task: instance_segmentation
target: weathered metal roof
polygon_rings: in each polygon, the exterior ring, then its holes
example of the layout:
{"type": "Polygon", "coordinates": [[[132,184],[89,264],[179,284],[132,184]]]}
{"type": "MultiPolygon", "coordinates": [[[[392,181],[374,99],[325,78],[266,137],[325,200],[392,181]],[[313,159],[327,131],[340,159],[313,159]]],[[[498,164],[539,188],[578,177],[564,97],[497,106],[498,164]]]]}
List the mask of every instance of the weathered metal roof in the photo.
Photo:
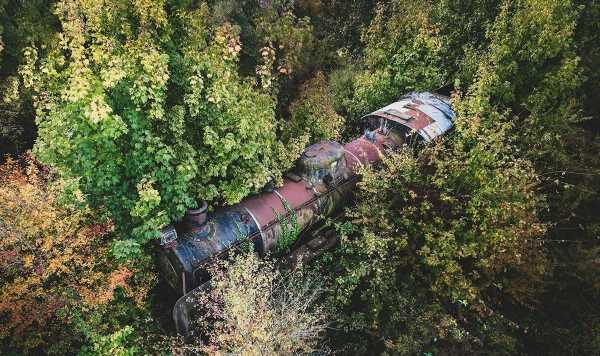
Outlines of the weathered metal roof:
{"type": "Polygon", "coordinates": [[[413,92],[399,98],[399,100],[376,111],[364,116],[363,119],[374,117],[390,120],[407,127],[415,131],[426,141],[431,141],[446,132],[452,127],[455,114],[452,110],[450,104],[450,99],[443,96],[427,92],[423,92],[419,93],[413,92]]]}

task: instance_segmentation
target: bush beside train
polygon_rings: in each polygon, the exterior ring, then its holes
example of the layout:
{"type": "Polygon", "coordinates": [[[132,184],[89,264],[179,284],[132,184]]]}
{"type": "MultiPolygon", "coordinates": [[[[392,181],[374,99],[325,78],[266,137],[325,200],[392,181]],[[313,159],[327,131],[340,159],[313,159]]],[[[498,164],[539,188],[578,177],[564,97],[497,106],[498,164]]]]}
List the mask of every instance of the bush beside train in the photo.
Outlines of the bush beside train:
{"type": "Polygon", "coordinates": [[[357,174],[362,166],[377,164],[383,156],[408,143],[429,142],[451,129],[455,115],[451,107],[449,98],[428,92],[413,92],[401,97],[395,102],[362,118],[366,126],[364,135],[344,145],[330,141],[324,141],[308,147],[299,158],[295,168],[286,174],[282,187],[267,189],[233,206],[217,210],[209,216],[206,203],[202,202],[198,209],[189,210],[182,220],[161,230],[160,259],[162,275],[176,292],[183,295],[177,302],[173,310],[173,316],[178,333],[188,335],[194,307],[194,296],[207,286],[209,278],[206,269],[208,263],[245,244],[252,244],[255,252],[262,257],[280,249],[289,222],[293,220],[300,233],[288,258],[304,260],[313,258],[335,244],[335,236],[319,233],[327,218],[336,217],[350,201],[358,178],[357,174]]]}

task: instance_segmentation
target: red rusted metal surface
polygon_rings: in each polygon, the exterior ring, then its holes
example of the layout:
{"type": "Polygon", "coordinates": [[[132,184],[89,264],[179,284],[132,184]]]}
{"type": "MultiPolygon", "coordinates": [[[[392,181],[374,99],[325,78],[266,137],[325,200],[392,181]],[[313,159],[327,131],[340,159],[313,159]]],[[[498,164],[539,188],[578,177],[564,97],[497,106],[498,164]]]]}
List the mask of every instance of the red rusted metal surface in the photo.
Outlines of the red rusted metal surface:
{"type": "Polygon", "coordinates": [[[249,198],[238,205],[249,210],[257,221],[260,228],[266,227],[277,218],[277,214],[285,214],[286,210],[280,198],[274,192],[268,192],[249,198]]]}
{"type": "Polygon", "coordinates": [[[416,132],[426,141],[430,141],[441,135],[451,128],[453,119],[455,114],[451,109],[449,103],[449,98],[430,93],[412,93],[402,97],[396,102],[363,117],[363,119],[370,121],[381,118],[394,122],[416,132]]]}
{"type": "Polygon", "coordinates": [[[295,182],[288,179],[284,179],[284,184],[279,188],[275,190],[282,196],[292,209],[297,209],[301,207],[308,202],[315,198],[315,193],[309,185],[304,181],[295,182]]]}
{"type": "Polygon", "coordinates": [[[370,141],[362,137],[345,145],[344,148],[346,151],[350,153],[351,159],[358,158],[362,164],[362,165],[366,165],[375,162],[379,160],[383,154],[382,149],[383,147],[380,148],[377,144],[370,141]]]}
{"type": "Polygon", "coordinates": [[[353,153],[355,152],[348,150],[345,145],[344,147],[345,153],[345,157],[347,164],[348,168],[352,171],[355,172],[357,171],[364,165],[361,160],[358,156],[353,153]]]}

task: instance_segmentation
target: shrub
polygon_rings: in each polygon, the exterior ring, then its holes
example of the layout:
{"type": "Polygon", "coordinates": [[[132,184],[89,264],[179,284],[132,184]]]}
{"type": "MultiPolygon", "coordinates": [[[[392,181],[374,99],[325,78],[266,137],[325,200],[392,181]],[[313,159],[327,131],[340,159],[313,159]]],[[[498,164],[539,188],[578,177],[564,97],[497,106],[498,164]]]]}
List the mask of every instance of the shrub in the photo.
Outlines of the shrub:
{"type": "MultiPolygon", "coordinates": [[[[585,306],[597,297],[593,278],[576,266],[583,264],[592,270],[597,250],[588,248],[597,237],[597,217],[590,214],[597,209],[597,120],[583,117],[597,113],[593,104],[595,72],[591,69],[597,60],[597,49],[589,44],[596,38],[597,6],[588,2],[523,0],[472,4],[447,1],[401,5],[401,1],[383,5],[364,34],[366,71],[347,81],[355,87],[353,95],[339,94],[351,112],[389,102],[412,83],[392,76],[399,68],[405,68],[408,80],[438,69],[438,75],[426,76],[444,85],[454,82],[461,91],[454,102],[458,115],[456,132],[443,143],[426,150],[418,160],[406,152],[384,163],[384,172],[365,174],[357,212],[349,213],[354,224],[334,262],[348,259],[343,276],[335,276],[336,285],[350,286],[336,296],[352,317],[344,319],[345,330],[399,352],[412,353],[437,348],[446,352],[474,352],[491,351],[513,353],[526,346],[539,353],[589,352],[596,341],[592,335],[598,321],[597,313],[585,306]],[[434,43],[415,65],[396,65],[395,59],[413,55],[417,43],[434,43]],[[417,9],[416,20],[406,26],[402,19],[417,9]],[[413,268],[422,264],[427,265],[424,276],[413,268]],[[404,322],[412,318],[420,321],[415,326],[404,322]],[[416,23],[423,23],[416,31],[409,26],[416,23]],[[366,308],[365,303],[376,307],[377,313],[366,308]],[[426,324],[447,325],[443,330],[426,324]],[[373,267],[360,261],[377,261],[373,267]],[[457,323],[442,322],[448,316],[457,323]]],[[[430,91],[437,82],[422,80],[430,91]]]]}
{"type": "Polygon", "coordinates": [[[74,326],[71,312],[76,309],[87,308],[93,309],[112,300],[115,289],[121,288],[129,295],[138,299],[143,299],[145,289],[132,289],[129,282],[134,270],[125,266],[117,266],[111,262],[108,241],[113,228],[111,222],[103,222],[89,209],[67,204],[59,192],[64,188],[49,181],[48,170],[40,168],[31,157],[27,155],[24,168],[11,159],[0,167],[0,257],[0,339],[3,350],[18,350],[26,353],[43,349],[50,353],[63,353],[76,348],[83,336],[71,330],[74,326]]]}
{"type": "MultiPolygon", "coordinates": [[[[484,55],[490,42],[486,34],[500,10],[499,1],[485,1],[476,3],[447,0],[432,2],[395,0],[366,5],[362,2],[353,3],[354,10],[362,13],[351,13],[345,17],[369,19],[368,23],[356,27],[361,29],[362,55],[353,57],[355,63],[351,63],[335,71],[331,75],[336,100],[335,105],[338,112],[349,115],[352,120],[396,100],[401,93],[423,90],[450,92],[453,83],[460,88],[467,88],[474,80],[481,59],[484,55]]],[[[337,51],[343,59],[345,51],[337,51]]],[[[337,27],[328,31],[335,34],[337,27]]],[[[331,6],[335,6],[336,1],[331,1],[331,6]]]]}
{"type": "MultiPolygon", "coordinates": [[[[315,24],[317,35],[320,40],[319,46],[329,46],[331,51],[335,52],[348,54],[351,58],[358,59],[362,53],[364,44],[361,40],[361,34],[371,21],[375,13],[376,7],[376,3],[370,0],[355,0],[350,2],[342,0],[321,0],[315,1],[319,6],[311,6],[317,11],[313,11],[313,18],[311,19],[315,24]]],[[[301,6],[309,1],[305,0],[301,2],[301,6]]]]}
{"type": "Polygon", "coordinates": [[[211,354],[249,354],[253,355],[274,354],[282,355],[297,354],[307,354],[318,350],[319,343],[326,326],[325,313],[315,304],[322,291],[316,278],[305,275],[299,270],[287,273],[280,272],[271,261],[260,261],[254,253],[246,253],[222,262],[212,268],[211,290],[203,293],[197,302],[205,313],[198,321],[198,327],[207,337],[208,341],[197,347],[195,351],[201,351],[211,354]]]}
{"type": "MultiPolygon", "coordinates": [[[[314,64],[308,61],[319,59],[313,56],[314,48],[314,39],[312,26],[308,17],[298,17],[293,10],[293,2],[283,1],[274,1],[269,4],[265,3],[252,19],[258,43],[262,46],[259,51],[260,56],[256,61],[261,64],[257,67],[257,73],[261,80],[261,86],[276,95],[286,96],[290,93],[278,91],[287,79],[304,74],[314,64]]],[[[286,87],[288,92],[294,88],[286,87]]]]}
{"type": "Polygon", "coordinates": [[[472,115],[478,115],[493,125],[493,111],[511,113],[498,118],[513,122],[515,142],[534,163],[544,167],[567,164],[569,150],[580,145],[577,125],[579,121],[577,91],[582,82],[582,70],[574,49],[574,36],[578,11],[571,1],[508,1],[503,3],[500,11],[488,34],[490,43],[487,55],[483,57],[477,70],[476,80],[468,91],[472,115]]]}
{"type": "Polygon", "coordinates": [[[300,91],[300,96],[291,104],[290,109],[291,117],[287,127],[286,134],[290,137],[300,137],[306,134],[309,138],[310,142],[316,142],[322,140],[336,140],[340,138],[344,123],[344,118],[337,114],[333,106],[332,94],[330,92],[327,80],[322,72],[317,72],[313,78],[304,83],[300,91]]]}
{"type": "Polygon", "coordinates": [[[512,1],[502,3],[501,10],[488,35],[490,42],[489,52],[482,59],[477,72],[477,80],[469,91],[471,113],[484,119],[488,125],[495,125],[497,121],[510,121],[512,125],[510,136],[522,155],[532,161],[541,179],[541,186],[549,204],[539,215],[551,225],[545,244],[552,266],[551,276],[545,286],[546,291],[538,296],[540,303],[535,314],[522,319],[529,325],[524,339],[535,352],[545,354],[586,353],[596,348],[597,340],[594,334],[599,317],[596,309],[588,307],[599,297],[592,278],[578,267],[584,263],[591,272],[598,270],[592,262],[599,251],[589,247],[597,244],[598,217],[591,212],[597,210],[599,180],[597,174],[598,166],[597,112],[588,99],[597,95],[597,90],[590,90],[590,85],[594,85],[593,63],[598,46],[589,47],[589,40],[598,34],[592,29],[598,21],[589,21],[598,16],[598,6],[592,2],[584,5],[573,1],[512,1]],[[498,111],[511,113],[500,117],[489,113],[498,111]]]}
{"type": "MultiPolygon", "coordinates": [[[[427,149],[417,159],[409,148],[384,160],[382,170],[363,170],[358,194],[359,202],[356,208],[346,212],[353,226],[342,235],[341,250],[334,255],[334,298],[346,313],[341,322],[348,332],[357,333],[388,351],[406,353],[460,349],[464,352],[473,352],[483,345],[488,351],[497,347],[504,351],[515,341],[508,338],[499,346],[493,338],[510,336],[509,324],[502,320],[503,308],[505,303],[527,306],[534,303],[534,293],[539,286],[545,270],[543,257],[533,241],[543,236],[546,228],[539,220],[536,213],[542,202],[535,187],[538,181],[530,163],[512,155],[505,128],[499,126],[493,131],[484,130],[476,119],[460,116],[454,137],[427,149]],[[489,334],[485,326],[491,323],[500,324],[489,334]],[[408,322],[416,317],[416,325],[408,322]],[[508,335],[500,330],[508,328],[508,335]]],[[[345,339],[364,353],[364,346],[345,339]]]]}
{"type": "Polygon", "coordinates": [[[363,33],[362,40],[365,45],[364,54],[364,62],[366,69],[358,74],[354,82],[355,90],[354,99],[348,111],[356,118],[365,113],[370,112],[395,100],[402,93],[418,90],[434,90],[441,87],[445,84],[447,75],[443,62],[443,39],[439,36],[436,24],[431,21],[429,15],[431,11],[430,5],[426,2],[419,1],[415,2],[398,0],[387,3],[378,3],[375,16],[363,33]]]}
{"type": "Polygon", "coordinates": [[[36,132],[34,117],[34,111],[31,100],[31,93],[25,87],[19,72],[26,59],[23,52],[24,48],[34,45],[38,46],[43,52],[45,48],[52,46],[53,36],[57,30],[57,19],[51,12],[53,0],[35,0],[29,1],[7,0],[0,0],[0,157],[10,154],[16,157],[32,147],[36,132]]]}
{"type": "MultiPolygon", "coordinates": [[[[168,310],[173,305],[164,305],[165,309],[161,310],[160,314],[152,313],[151,310],[164,302],[154,295],[147,299],[139,300],[132,298],[122,289],[117,289],[112,300],[103,304],[79,309],[72,313],[73,327],[72,331],[82,335],[83,341],[79,349],[73,348],[78,354],[87,355],[107,355],[111,354],[126,355],[171,355],[183,343],[179,336],[174,336],[160,324],[167,325],[166,319],[170,317],[168,310]]],[[[151,279],[141,280],[142,271],[137,271],[137,276],[132,276],[129,284],[134,288],[143,288],[154,283],[151,279]]],[[[164,299],[167,296],[159,296],[164,299]]],[[[147,265],[143,267],[152,267],[147,265]]]]}
{"type": "Polygon", "coordinates": [[[79,351],[78,355],[107,355],[130,356],[142,354],[138,346],[130,345],[138,340],[132,340],[133,328],[128,326],[108,336],[95,337],[91,347],[84,347],[79,351]]]}

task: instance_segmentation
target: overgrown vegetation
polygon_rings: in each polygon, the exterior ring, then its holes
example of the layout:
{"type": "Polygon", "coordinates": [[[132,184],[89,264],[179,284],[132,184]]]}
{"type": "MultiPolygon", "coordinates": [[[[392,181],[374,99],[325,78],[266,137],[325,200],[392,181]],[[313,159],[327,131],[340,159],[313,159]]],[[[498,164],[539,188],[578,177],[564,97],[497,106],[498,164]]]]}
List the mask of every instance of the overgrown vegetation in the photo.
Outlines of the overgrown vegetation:
{"type": "Polygon", "coordinates": [[[537,179],[531,163],[513,156],[507,140],[507,129],[501,126],[492,131],[467,123],[468,117],[458,116],[454,137],[425,150],[417,157],[410,147],[384,160],[383,169],[364,171],[360,183],[359,204],[346,214],[352,223],[342,230],[342,248],[334,254],[336,292],[331,303],[340,303],[344,309],[342,323],[348,332],[362,334],[355,346],[355,351],[366,352],[364,338],[384,349],[401,354],[412,354],[424,351],[438,353],[450,350],[461,353],[480,353],[480,348],[519,352],[509,330],[516,329],[503,314],[502,306],[512,303],[527,308],[535,303],[535,294],[548,267],[537,241],[543,237],[547,226],[536,217],[542,202],[536,194],[537,179]],[[489,323],[495,327],[488,331],[489,323]],[[429,329],[428,323],[436,325],[429,329]]]}
{"type": "Polygon", "coordinates": [[[323,291],[320,282],[312,275],[303,273],[301,270],[282,272],[270,261],[262,261],[252,252],[232,257],[213,266],[211,270],[211,289],[202,293],[197,304],[202,308],[201,317],[195,322],[197,329],[204,332],[205,340],[197,340],[198,345],[188,347],[192,350],[209,354],[229,354],[252,355],[279,354],[307,354],[321,350],[320,341],[327,325],[327,319],[322,307],[317,306],[316,302],[323,291]]]}
{"type": "MultiPolygon", "coordinates": [[[[597,0],[416,0],[295,0],[28,1],[0,0],[0,154],[5,155],[0,173],[0,341],[2,353],[47,354],[273,353],[286,354],[328,350],[351,354],[598,354],[600,339],[599,189],[600,5],[597,0]],[[212,269],[214,289],[203,297],[213,313],[202,321],[209,338],[183,347],[166,321],[170,301],[153,273],[152,242],[162,227],[204,199],[214,207],[235,203],[272,182],[276,185],[306,145],[324,139],[345,140],[360,132],[360,117],[415,89],[450,94],[457,115],[454,132],[425,148],[406,147],[385,159],[380,167],[363,169],[354,204],[336,224],[341,243],[313,265],[320,273],[307,275],[304,267],[290,275],[247,254],[212,269]],[[325,333],[324,309],[331,321],[325,333]]],[[[298,234],[291,220],[280,250],[288,250],[298,234]]]]}
{"type": "Polygon", "coordinates": [[[114,229],[111,222],[99,220],[85,204],[80,194],[69,195],[67,186],[52,179],[49,171],[42,168],[28,155],[22,164],[9,159],[0,169],[0,231],[2,238],[0,242],[0,325],[0,339],[2,350],[27,353],[42,349],[51,354],[62,354],[70,352],[79,345],[87,343],[87,339],[101,337],[104,332],[111,332],[110,324],[127,325],[131,320],[121,313],[114,313],[115,308],[127,308],[138,315],[133,319],[141,319],[146,311],[146,298],[154,278],[153,274],[142,269],[149,267],[147,261],[143,266],[119,265],[110,257],[109,241],[114,229]]]}
{"type": "Polygon", "coordinates": [[[285,213],[281,214],[277,214],[277,218],[281,229],[280,237],[278,238],[277,243],[275,250],[276,254],[282,255],[289,252],[291,248],[297,240],[301,232],[297,217],[294,211],[287,202],[284,202],[285,213]]]}
{"type": "Polygon", "coordinates": [[[348,111],[371,105],[364,99],[377,100],[384,98],[391,82],[400,92],[425,85],[455,86],[453,105],[458,114],[454,134],[416,155],[408,150],[386,160],[381,171],[364,171],[358,206],[348,212],[348,222],[342,230],[342,248],[333,255],[332,289],[331,304],[339,303],[341,332],[333,338],[351,352],[365,352],[370,347],[401,354],[432,353],[531,353],[536,354],[597,353],[597,308],[592,306],[599,295],[593,281],[576,266],[583,264],[588,272],[597,270],[598,247],[585,251],[582,247],[598,246],[597,220],[589,215],[598,201],[597,118],[593,107],[584,106],[591,80],[576,51],[587,39],[577,38],[577,31],[586,31],[598,5],[592,2],[581,5],[568,1],[508,1],[482,6],[443,2],[418,4],[395,1],[381,5],[365,32],[365,73],[356,75],[354,96],[347,100],[348,111]],[[586,292],[560,301],[553,294],[566,279],[586,292]],[[589,329],[583,330],[572,318],[556,310],[566,307],[584,320],[589,329]],[[422,23],[415,29],[401,28],[402,37],[393,31],[404,23],[412,25],[416,17],[422,23]],[[380,78],[375,84],[361,78],[368,73],[380,78]],[[395,60],[421,56],[414,64],[395,60]],[[387,80],[398,72],[406,79],[387,80]],[[472,37],[468,30],[474,28],[482,29],[472,37]],[[415,46],[428,43],[427,51],[415,46]],[[394,38],[400,38],[399,46],[394,46],[394,38]]]}

